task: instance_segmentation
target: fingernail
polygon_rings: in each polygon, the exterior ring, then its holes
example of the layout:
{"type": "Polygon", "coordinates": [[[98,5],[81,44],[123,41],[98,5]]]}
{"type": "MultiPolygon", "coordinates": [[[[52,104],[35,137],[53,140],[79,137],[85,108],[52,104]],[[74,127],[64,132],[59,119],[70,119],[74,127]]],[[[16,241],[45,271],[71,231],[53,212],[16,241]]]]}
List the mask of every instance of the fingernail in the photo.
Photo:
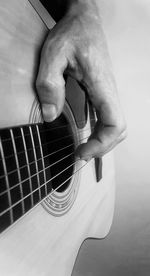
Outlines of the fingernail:
{"type": "Polygon", "coordinates": [[[44,119],[46,122],[50,122],[56,119],[57,115],[56,106],[53,104],[43,104],[42,107],[42,111],[44,119]]]}

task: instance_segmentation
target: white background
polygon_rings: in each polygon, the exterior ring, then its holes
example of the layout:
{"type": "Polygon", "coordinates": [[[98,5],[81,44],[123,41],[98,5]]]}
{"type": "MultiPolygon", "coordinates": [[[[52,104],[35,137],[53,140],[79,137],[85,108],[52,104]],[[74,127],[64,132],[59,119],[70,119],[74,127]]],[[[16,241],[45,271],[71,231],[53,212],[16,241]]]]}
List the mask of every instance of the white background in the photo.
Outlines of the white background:
{"type": "Polygon", "coordinates": [[[115,151],[117,187],[117,195],[114,222],[109,236],[104,241],[89,240],[84,244],[82,248],[74,270],[73,276],[146,276],[150,276],[150,0],[110,0],[104,5],[103,12],[104,16],[103,21],[115,74],[120,98],[125,115],[128,127],[128,137],[125,142],[119,145],[115,151]]]}

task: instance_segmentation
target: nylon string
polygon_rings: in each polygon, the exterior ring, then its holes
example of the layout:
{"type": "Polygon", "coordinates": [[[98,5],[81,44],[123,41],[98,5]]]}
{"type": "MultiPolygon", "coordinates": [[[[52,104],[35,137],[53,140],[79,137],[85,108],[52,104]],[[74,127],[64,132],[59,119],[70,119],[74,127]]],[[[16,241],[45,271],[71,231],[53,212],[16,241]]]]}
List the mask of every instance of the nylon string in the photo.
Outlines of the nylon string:
{"type": "MultiPolygon", "coordinates": [[[[27,152],[33,150],[33,148],[36,149],[41,148],[40,145],[35,147],[33,146],[30,148],[26,150],[25,148],[24,150],[19,152],[16,154],[15,153],[10,155],[6,156],[4,159],[9,159],[7,158],[14,157],[15,155],[17,156],[25,152],[27,152]]],[[[64,138],[54,139],[54,140],[47,143],[42,144],[42,148],[44,146],[46,146],[52,143],[60,141],[73,135],[71,134],[69,135],[62,137],[64,138]]],[[[92,130],[91,127],[85,130],[79,132],[82,133],[89,130],[92,130]]],[[[3,159],[1,156],[0,160],[1,160],[3,159]]],[[[4,141],[3,139],[2,141],[4,141]]]]}
{"type": "MultiPolygon", "coordinates": [[[[51,168],[52,166],[57,164],[63,160],[67,158],[75,153],[75,152],[76,151],[72,152],[66,156],[65,156],[57,161],[41,170],[40,170],[36,173],[25,179],[18,183],[17,183],[13,186],[0,193],[0,197],[1,196],[6,193],[10,191],[20,185],[32,178],[38,175],[42,172],[46,171],[46,170],[51,168]]],[[[87,139],[90,137],[88,136],[84,138],[79,141],[87,139]]],[[[22,168],[14,170],[15,172],[21,169],[22,168]]],[[[58,173],[61,174],[64,170],[60,172],[58,173]]],[[[47,155],[48,158],[51,154],[48,154],[50,155],[47,155]]],[[[42,186],[41,184],[40,188],[38,187],[39,190],[42,186]]],[[[66,170],[68,167],[66,168],[64,169],[66,170]]],[[[57,173],[57,175],[55,177],[59,175],[57,173]]],[[[49,181],[52,180],[51,178],[49,181]]],[[[71,166],[73,165],[68,166],[70,167],[71,166]]],[[[7,174],[8,176],[9,174],[9,173],[7,174]]],[[[30,165],[31,163],[28,164],[30,165]]],[[[27,166],[28,166],[28,165],[24,165],[27,166]]],[[[42,159],[41,157],[40,159],[42,159]]],[[[11,173],[13,172],[9,172],[11,173]]],[[[36,191],[35,189],[34,191],[36,191]]],[[[30,195],[29,193],[28,195],[30,195]]]]}
{"type": "MultiPolygon", "coordinates": [[[[42,133],[48,132],[50,131],[59,129],[64,128],[68,126],[70,126],[68,125],[75,122],[73,121],[69,121],[69,123],[58,127],[53,127],[49,129],[45,129],[39,130],[40,135],[42,133]]],[[[43,124],[41,123],[42,124],[38,124],[24,125],[18,127],[23,128],[25,126],[29,127],[29,126],[33,127],[31,126],[37,125],[39,126],[43,124]]],[[[81,121],[77,121],[76,124],[84,122],[86,123],[86,121],[84,120],[79,120],[81,121]]],[[[5,142],[6,141],[10,141],[11,139],[12,138],[7,138],[2,140],[5,142]]],[[[23,136],[19,135],[15,137],[15,139],[22,138],[22,137],[23,136]]],[[[30,133],[26,133],[28,134],[24,134],[25,137],[30,136],[30,133]]],[[[90,122],[95,121],[95,119],[90,119],[90,122]]],[[[33,131],[33,133],[32,131],[33,135],[38,133],[33,131]]],[[[8,128],[11,129],[13,130],[13,128],[8,128]]]]}
{"type": "MultiPolygon", "coordinates": [[[[13,173],[14,173],[21,170],[22,169],[27,167],[35,163],[36,163],[41,160],[45,158],[47,158],[65,149],[74,145],[74,143],[72,143],[62,148],[51,153],[40,158],[35,160],[36,161],[29,162],[28,164],[21,166],[18,168],[11,171],[6,174],[0,176],[0,179],[4,178],[7,174],[7,176],[12,174],[13,173]]],[[[89,138],[89,136],[86,137],[81,139],[80,138],[80,142],[84,140],[89,138]]],[[[18,154],[23,152],[19,152],[19,153],[14,153],[13,156],[18,156],[18,154]]],[[[37,147],[33,147],[32,149],[29,150],[37,149],[37,147]]],[[[23,153],[24,153],[25,152],[29,153],[28,152],[28,150],[24,150],[23,153]]],[[[45,143],[45,145],[47,145],[50,143],[45,143]]],[[[5,158],[1,158],[5,160],[7,158],[3,157],[5,158]]],[[[89,129],[85,130],[85,131],[89,131],[87,130],[89,129]]],[[[59,163],[59,160],[58,161],[59,163]]]]}
{"type": "MultiPolygon", "coordinates": [[[[58,190],[61,187],[70,179],[71,179],[73,175],[74,175],[78,172],[90,162],[92,160],[87,161],[84,165],[80,167],[81,168],[77,170],[68,178],[55,189],[47,195],[35,205],[27,212],[24,214],[26,214],[30,211],[32,210],[38,205],[42,202],[48,197],[58,190]]],[[[0,213],[1,216],[10,210],[18,204],[22,202],[24,200],[30,195],[31,195],[38,190],[40,190],[39,187],[36,189],[31,193],[27,195],[17,202],[11,206],[7,208],[7,209],[0,213]]],[[[60,174],[59,172],[57,175],[52,178],[41,185],[40,188],[45,186],[52,180],[60,174]]],[[[61,173],[66,170],[70,167],[74,165],[81,160],[78,160],[76,161],[69,166],[64,170],[61,173]]]]}

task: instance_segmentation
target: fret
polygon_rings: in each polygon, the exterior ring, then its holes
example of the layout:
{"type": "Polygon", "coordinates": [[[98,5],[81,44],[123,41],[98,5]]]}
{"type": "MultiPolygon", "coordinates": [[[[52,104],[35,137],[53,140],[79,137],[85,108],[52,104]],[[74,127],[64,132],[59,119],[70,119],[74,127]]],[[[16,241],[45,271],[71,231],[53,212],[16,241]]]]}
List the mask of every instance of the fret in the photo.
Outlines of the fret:
{"type": "Polygon", "coordinates": [[[27,168],[29,179],[30,195],[31,197],[31,209],[34,205],[33,200],[32,187],[31,174],[30,169],[28,156],[27,151],[26,144],[24,136],[23,128],[21,128],[21,134],[24,148],[25,152],[26,161],[27,165],[27,168]]]}
{"type": "MultiPolygon", "coordinates": [[[[50,141],[52,140],[49,140],[47,141],[49,135],[50,129],[45,128],[45,126],[43,125],[39,125],[40,140],[41,142],[43,155],[44,157],[43,161],[44,163],[44,168],[45,168],[49,167],[51,163],[50,164],[50,160],[52,160],[49,156],[50,152],[51,154],[52,147],[52,143],[50,143],[50,146],[48,141],[52,142],[50,141]],[[43,132],[43,127],[46,130],[44,131],[43,132]],[[48,147],[49,145],[49,149],[48,151],[48,147]],[[41,128],[41,132],[40,130],[41,128]]],[[[49,194],[51,192],[52,186],[51,180],[50,180],[52,176],[51,174],[51,170],[45,170],[46,180],[46,184],[47,194],[49,194]]]]}
{"type": "MultiPolygon", "coordinates": [[[[6,182],[4,172],[3,163],[1,159],[0,162],[0,194],[4,192],[5,192],[6,188],[6,182]]],[[[1,151],[0,153],[0,158],[1,156],[1,151]]]]}
{"type": "Polygon", "coordinates": [[[26,146],[29,163],[31,176],[32,189],[33,197],[33,202],[35,205],[38,201],[39,203],[39,189],[37,175],[37,171],[36,167],[35,158],[34,154],[32,141],[31,139],[31,135],[30,131],[29,126],[23,126],[23,129],[25,137],[26,146]]]}
{"type": "MultiPolygon", "coordinates": [[[[17,171],[19,183],[20,183],[19,188],[18,187],[14,188],[11,192],[11,196],[12,196],[14,191],[15,195],[13,196],[17,198],[17,192],[18,194],[18,200],[19,202],[19,197],[21,193],[21,198],[23,198],[23,191],[21,183],[21,177],[19,165],[19,162],[17,154],[16,146],[14,138],[13,130],[11,128],[10,131],[13,146],[15,157],[15,159],[17,167],[17,171]],[[20,190],[20,194],[19,192],[20,190]]],[[[25,209],[24,202],[23,199],[21,203],[23,215],[25,213],[25,209]]]]}
{"type": "Polygon", "coordinates": [[[7,194],[8,198],[8,203],[10,210],[10,214],[9,212],[10,218],[10,224],[13,224],[14,220],[13,216],[13,212],[12,207],[11,209],[12,203],[11,196],[9,188],[10,188],[9,186],[9,182],[7,173],[7,169],[5,160],[3,148],[1,136],[0,139],[0,150],[2,158],[3,165],[5,177],[7,190],[8,190],[7,194]]]}
{"type": "MultiPolygon", "coordinates": [[[[45,169],[46,164],[50,165],[48,157],[45,163],[43,150],[42,149],[42,143],[40,137],[40,131],[37,125],[25,125],[20,127],[8,128],[0,130],[0,232],[4,231],[8,227],[21,217],[38,203],[51,191],[51,185],[47,186],[46,181],[50,179],[50,171],[48,170],[47,175],[45,169]]],[[[45,129],[42,124],[43,134],[45,137],[45,129]]],[[[48,152],[46,148],[47,157],[48,156],[48,152]]]]}
{"type": "Polygon", "coordinates": [[[38,197],[39,195],[39,200],[41,200],[41,195],[40,186],[40,182],[38,170],[37,158],[37,154],[36,153],[34,141],[33,137],[32,130],[31,126],[29,126],[30,136],[31,134],[31,140],[33,148],[34,157],[36,169],[37,177],[37,182],[39,189],[39,193],[38,197]]]}
{"type": "MultiPolygon", "coordinates": [[[[53,190],[58,188],[59,184],[66,183],[63,187],[58,189],[58,192],[64,191],[68,187],[69,182],[66,178],[66,168],[67,170],[67,175],[71,178],[73,170],[74,158],[72,154],[74,150],[74,142],[68,130],[67,134],[65,128],[59,128],[59,125],[56,121],[52,124],[44,124],[24,125],[11,128],[0,129],[0,233],[20,218],[31,209],[38,204],[53,190]],[[62,142],[61,138],[66,137],[62,142]]],[[[66,121],[61,116],[60,125],[65,125],[66,121]]]]}
{"type": "MultiPolygon", "coordinates": [[[[15,141],[17,155],[18,159],[19,167],[21,178],[21,184],[23,193],[23,197],[27,195],[29,195],[27,199],[26,197],[23,201],[24,201],[24,205],[25,211],[26,213],[31,207],[31,202],[30,189],[29,174],[27,165],[27,161],[26,159],[24,146],[20,127],[16,127],[14,128],[13,129],[13,133],[15,141]],[[20,153],[21,151],[21,155],[20,153]]],[[[19,210],[21,210],[21,204],[19,204],[18,209],[18,211],[16,206],[14,209],[15,214],[19,213],[19,210]]],[[[15,188],[18,185],[14,185],[15,188]]],[[[18,191],[17,189],[16,192],[18,191]]]]}
{"type": "MultiPolygon", "coordinates": [[[[38,138],[40,149],[41,156],[42,160],[43,172],[44,179],[44,183],[46,183],[46,177],[45,168],[44,159],[42,147],[40,136],[39,127],[37,124],[36,127],[38,138]]],[[[48,194],[47,185],[44,185],[45,193],[46,196],[48,194]]]]}

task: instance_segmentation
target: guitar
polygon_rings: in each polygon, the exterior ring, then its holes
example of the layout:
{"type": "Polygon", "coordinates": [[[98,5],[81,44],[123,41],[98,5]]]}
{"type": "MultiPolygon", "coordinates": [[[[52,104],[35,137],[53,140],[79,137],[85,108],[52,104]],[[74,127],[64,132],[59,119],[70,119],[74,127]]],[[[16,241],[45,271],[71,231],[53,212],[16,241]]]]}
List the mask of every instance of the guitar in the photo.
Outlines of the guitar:
{"type": "Polygon", "coordinates": [[[74,80],[68,79],[66,87],[66,101],[62,115],[52,123],[44,123],[42,117],[39,103],[36,94],[35,83],[38,67],[41,47],[49,29],[53,27],[55,23],[39,1],[17,0],[0,2],[0,275],[7,276],[44,276],[48,275],[59,276],[70,276],[81,244],[87,237],[104,238],[108,234],[113,218],[115,192],[114,166],[112,153],[107,154],[103,159],[93,159],[89,162],[77,160],[74,153],[77,146],[87,140],[93,128],[96,119],[94,110],[82,91],[74,80]]]}

